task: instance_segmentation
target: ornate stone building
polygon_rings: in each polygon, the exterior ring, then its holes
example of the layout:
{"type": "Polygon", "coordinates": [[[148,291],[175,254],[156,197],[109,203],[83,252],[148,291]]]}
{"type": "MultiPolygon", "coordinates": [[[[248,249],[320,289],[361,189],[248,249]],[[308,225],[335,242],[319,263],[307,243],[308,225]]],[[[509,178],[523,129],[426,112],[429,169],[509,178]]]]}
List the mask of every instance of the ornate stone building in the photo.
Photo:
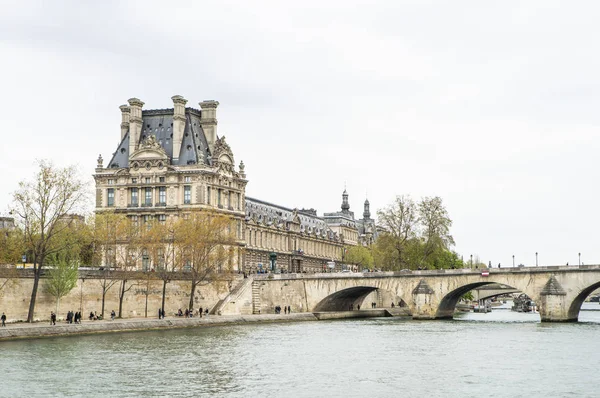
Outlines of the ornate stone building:
{"type": "MultiPolygon", "coordinates": [[[[204,101],[199,103],[200,109],[186,107],[187,100],[180,96],[173,96],[173,109],[142,110],[144,103],[136,98],[129,99],[128,105],[122,105],[121,141],[105,168],[103,158],[99,157],[95,175],[96,189],[96,212],[111,210],[125,214],[140,225],[151,220],[162,222],[189,212],[211,209],[231,216],[237,225],[237,244],[233,269],[251,272],[270,269],[279,269],[285,272],[321,272],[334,261],[339,270],[347,246],[371,243],[374,237],[374,224],[370,217],[368,200],[361,220],[355,220],[353,212],[349,212],[348,193],[344,191],[341,212],[327,214],[319,218],[315,210],[292,209],[244,196],[247,181],[243,161],[236,168],[233,153],[224,137],[217,137],[217,101],[204,101]]],[[[148,259],[143,259],[142,264],[148,264],[148,259]]]]}

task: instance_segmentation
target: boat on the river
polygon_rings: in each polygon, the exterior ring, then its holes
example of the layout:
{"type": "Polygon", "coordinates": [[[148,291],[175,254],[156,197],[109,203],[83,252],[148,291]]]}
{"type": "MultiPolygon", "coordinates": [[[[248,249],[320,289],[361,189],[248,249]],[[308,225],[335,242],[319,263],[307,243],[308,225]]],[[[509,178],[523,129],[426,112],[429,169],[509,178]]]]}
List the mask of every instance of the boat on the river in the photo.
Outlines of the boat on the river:
{"type": "Polygon", "coordinates": [[[535,309],[535,304],[525,293],[521,294],[513,300],[513,305],[511,309],[512,311],[521,312],[531,312],[535,309]]]}

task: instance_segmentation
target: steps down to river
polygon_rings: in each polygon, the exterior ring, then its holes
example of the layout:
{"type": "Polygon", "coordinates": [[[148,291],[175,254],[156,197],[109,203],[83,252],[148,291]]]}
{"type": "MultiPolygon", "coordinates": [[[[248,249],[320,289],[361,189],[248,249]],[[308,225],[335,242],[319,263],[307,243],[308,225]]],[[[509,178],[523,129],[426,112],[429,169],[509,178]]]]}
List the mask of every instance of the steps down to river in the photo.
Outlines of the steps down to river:
{"type": "Polygon", "coordinates": [[[260,292],[260,281],[254,281],[253,279],[252,286],[252,308],[253,306],[252,314],[260,314],[261,305],[260,292]]]}
{"type": "MultiPolygon", "coordinates": [[[[217,304],[213,307],[210,313],[211,315],[219,314],[225,307],[230,302],[234,303],[243,295],[246,290],[252,283],[254,279],[248,278],[244,278],[238,282],[238,283],[225,298],[219,300],[217,304]]],[[[251,311],[245,311],[241,310],[242,314],[250,315],[251,311]]]]}

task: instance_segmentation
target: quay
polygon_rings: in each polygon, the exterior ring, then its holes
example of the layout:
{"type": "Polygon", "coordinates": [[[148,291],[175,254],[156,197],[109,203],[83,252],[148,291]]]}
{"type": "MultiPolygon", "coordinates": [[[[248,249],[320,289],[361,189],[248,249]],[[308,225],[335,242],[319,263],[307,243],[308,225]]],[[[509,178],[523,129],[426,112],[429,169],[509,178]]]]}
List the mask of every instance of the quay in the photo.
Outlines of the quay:
{"type": "Polygon", "coordinates": [[[0,327],[0,341],[23,339],[29,339],[110,333],[144,331],[207,327],[250,324],[314,321],[330,319],[364,318],[369,317],[401,316],[406,314],[396,312],[392,314],[383,310],[364,310],[362,311],[346,311],[338,313],[313,313],[271,314],[249,315],[213,315],[189,318],[173,316],[164,319],[150,318],[137,318],[97,320],[93,321],[84,320],[78,324],[69,324],[62,321],[54,325],[49,325],[49,321],[30,323],[8,323],[6,327],[0,327]]]}

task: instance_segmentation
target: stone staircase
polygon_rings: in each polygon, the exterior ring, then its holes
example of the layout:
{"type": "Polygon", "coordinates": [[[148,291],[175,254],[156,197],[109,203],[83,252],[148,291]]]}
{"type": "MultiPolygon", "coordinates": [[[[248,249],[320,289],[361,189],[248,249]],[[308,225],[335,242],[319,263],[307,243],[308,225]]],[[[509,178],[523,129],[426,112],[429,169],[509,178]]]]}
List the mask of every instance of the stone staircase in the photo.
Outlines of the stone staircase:
{"type": "Polygon", "coordinates": [[[245,278],[240,280],[234,288],[230,292],[226,297],[218,301],[216,305],[211,309],[210,314],[219,314],[228,303],[233,301],[234,302],[241,296],[246,288],[251,284],[253,284],[253,280],[250,278],[245,278]]]}
{"type": "Polygon", "coordinates": [[[260,281],[253,281],[252,284],[252,314],[260,314],[261,307],[260,290],[260,281]]]}

